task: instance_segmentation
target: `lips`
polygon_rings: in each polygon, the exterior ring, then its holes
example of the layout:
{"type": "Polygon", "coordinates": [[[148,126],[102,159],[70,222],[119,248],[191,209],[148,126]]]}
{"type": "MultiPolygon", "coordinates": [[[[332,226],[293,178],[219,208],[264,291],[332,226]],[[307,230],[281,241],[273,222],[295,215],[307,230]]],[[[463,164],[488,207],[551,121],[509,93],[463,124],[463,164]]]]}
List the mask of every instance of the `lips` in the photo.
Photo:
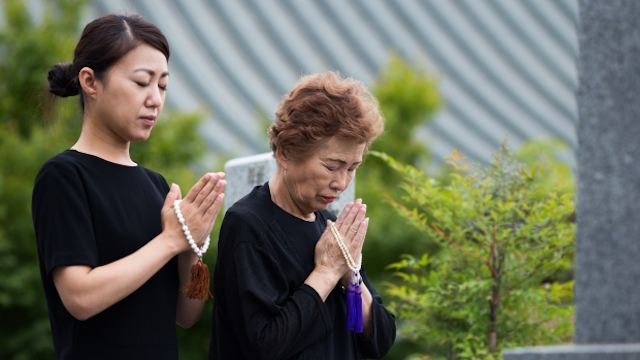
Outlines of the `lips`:
{"type": "Polygon", "coordinates": [[[335,197],[328,197],[322,196],[322,197],[327,203],[331,203],[337,198],[335,197]]]}
{"type": "Polygon", "coordinates": [[[156,120],[156,116],[152,115],[148,116],[144,116],[139,118],[146,124],[150,126],[155,124],[156,120]]]}

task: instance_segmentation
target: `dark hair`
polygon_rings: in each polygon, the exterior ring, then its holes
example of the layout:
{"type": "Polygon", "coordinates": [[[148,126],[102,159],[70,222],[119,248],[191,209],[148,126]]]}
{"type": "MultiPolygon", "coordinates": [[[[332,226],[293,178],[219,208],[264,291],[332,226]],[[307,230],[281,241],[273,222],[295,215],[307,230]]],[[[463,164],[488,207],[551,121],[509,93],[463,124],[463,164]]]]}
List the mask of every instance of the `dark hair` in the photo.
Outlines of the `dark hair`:
{"type": "Polygon", "coordinates": [[[169,46],[165,37],[158,27],[137,15],[119,15],[111,14],[95,19],[86,26],[74,51],[74,58],[72,63],[56,64],[50,70],[47,77],[49,82],[48,90],[51,94],[62,97],[80,95],[80,104],[84,111],[84,102],[81,89],[78,80],[78,75],[81,69],[85,67],[91,68],[98,79],[103,79],[107,70],[133,49],[142,44],[147,44],[163,52],[168,62],[170,54],[169,46]]]}
{"type": "Polygon", "coordinates": [[[295,160],[301,160],[305,159],[322,144],[324,140],[333,136],[345,139],[352,139],[365,144],[367,149],[376,137],[383,131],[384,125],[377,100],[367,89],[363,83],[352,78],[342,78],[339,74],[330,71],[320,74],[304,76],[289,94],[282,99],[275,113],[275,120],[268,130],[270,141],[270,146],[274,153],[279,147],[282,154],[295,160]]]}

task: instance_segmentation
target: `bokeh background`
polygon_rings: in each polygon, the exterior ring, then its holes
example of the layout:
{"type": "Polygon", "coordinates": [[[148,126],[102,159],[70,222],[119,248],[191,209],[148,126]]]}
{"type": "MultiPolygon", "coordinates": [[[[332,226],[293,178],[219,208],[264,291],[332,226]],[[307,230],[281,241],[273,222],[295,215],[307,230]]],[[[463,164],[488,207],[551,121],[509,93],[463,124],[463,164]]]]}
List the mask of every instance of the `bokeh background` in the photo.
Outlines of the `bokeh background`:
{"type": "MultiPolygon", "coordinates": [[[[161,27],[173,50],[169,64],[171,76],[166,109],[149,142],[132,147],[133,159],[164,174],[167,180],[188,188],[203,171],[220,170],[227,159],[267,152],[266,129],[279,102],[301,75],[331,70],[363,81],[378,98],[387,122],[385,133],[373,147],[436,178],[445,180],[449,170],[442,160],[455,149],[480,166],[487,166],[506,136],[522,162],[544,169],[542,181],[569,184],[564,191],[573,193],[576,110],[578,1],[574,0],[130,0],[1,0],[0,15],[0,359],[53,359],[50,331],[39,275],[30,211],[31,188],[38,168],[48,157],[71,146],[79,134],[81,119],[76,99],[63,99],[53,109],[40,94],[46,86],[46,73],[53,63],[71,61],[74,47],[83,28],[92,18],[109,13],[137,13],[161,27]]],[[[405,223],[384,200],[383,193],[400,199],[399,176],[382,161],[370,156],[356,176],[356,193],[367,202],[372,222],[364,252],[368,272],[386,301],[385,289],[397,279],[387,266],[406,254],[439,253],[438,245],[405,223]]],[[[210,312],[209,306],[195,328],[179,332],[181,359],[205,359],[209,340],[210,312]]],[[[386,359],[404,359],[418,353],[425,358],[453,358],[457,355],[430,352],[433,346],[402,335],[386,359]]],[[[551,281],[571,281],[570,271],[565,271],[551,281]]],[[[215,247],[205,258],[211,269],[215,264],[215,247]]]]}

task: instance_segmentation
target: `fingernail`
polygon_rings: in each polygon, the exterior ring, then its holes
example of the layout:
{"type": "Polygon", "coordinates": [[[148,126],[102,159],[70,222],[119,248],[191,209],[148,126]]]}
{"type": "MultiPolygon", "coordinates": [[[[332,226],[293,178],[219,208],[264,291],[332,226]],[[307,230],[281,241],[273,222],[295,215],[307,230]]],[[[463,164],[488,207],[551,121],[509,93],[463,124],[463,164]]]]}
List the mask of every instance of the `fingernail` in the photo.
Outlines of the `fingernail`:
{"type": "Polygon", "coordinates": [[[359,197],[356,201],[356,202],[361,204],[362,203],[362,199],[360,198],[359,197]]]}

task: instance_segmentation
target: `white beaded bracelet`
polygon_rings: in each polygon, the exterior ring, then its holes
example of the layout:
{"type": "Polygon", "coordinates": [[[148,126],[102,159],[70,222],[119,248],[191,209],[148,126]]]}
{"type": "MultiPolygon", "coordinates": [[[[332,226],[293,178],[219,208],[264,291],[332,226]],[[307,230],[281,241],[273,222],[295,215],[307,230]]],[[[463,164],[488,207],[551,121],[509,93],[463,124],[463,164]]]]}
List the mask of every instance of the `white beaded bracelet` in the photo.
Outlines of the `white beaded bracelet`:
{"type": "Polygon", "coordinates": [[[181,212],[179,204],[180,204],[181,200],[174,200],[174,207],[175,213],[182,227],[185,236],[189,244],[193,250],[201,259],[203,255],[208,250],[210,243],[210,236],[207,236],[206,240],[202,247],[198,247],[195,242],[185,222],[185,220],[181,212]]]}

